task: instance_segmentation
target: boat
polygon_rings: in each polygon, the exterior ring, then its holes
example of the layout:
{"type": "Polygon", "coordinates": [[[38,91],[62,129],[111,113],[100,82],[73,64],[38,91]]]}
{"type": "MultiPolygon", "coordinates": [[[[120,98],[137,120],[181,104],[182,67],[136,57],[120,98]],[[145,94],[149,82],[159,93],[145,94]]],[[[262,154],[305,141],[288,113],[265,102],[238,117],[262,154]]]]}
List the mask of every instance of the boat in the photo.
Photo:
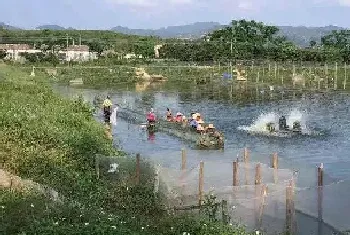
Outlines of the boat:
{"type": "Polygon", "coordinates": [[[141,123],[145,126],[148,131],[156,132],[157,131],[163,132],[169,135],[194,143],[201,148],[207,148],[222,149],[224,146],[224,136],[221,132],[217,131],[213,133],[200,133],[195,129],[189,126],[189,124],[185,122],[172,122],[165,120],[158,119],[154,124],[144,123],[145,115],[125,107],[121,107],[118,112],[118,117],[129,122],[136,123],[141,123]]]}

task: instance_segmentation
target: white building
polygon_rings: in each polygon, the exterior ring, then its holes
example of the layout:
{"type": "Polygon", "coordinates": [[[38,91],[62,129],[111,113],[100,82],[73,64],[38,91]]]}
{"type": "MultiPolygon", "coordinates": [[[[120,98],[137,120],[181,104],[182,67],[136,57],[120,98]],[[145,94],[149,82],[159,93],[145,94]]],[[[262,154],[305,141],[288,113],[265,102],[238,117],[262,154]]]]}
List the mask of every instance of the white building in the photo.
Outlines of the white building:
{"type": "Polygon", "coordinates": [[[154,48],[155,58],[159,58],[160,56],[159,51],[163,45],[159,44],[160,45],[155,45],[154,48]]]}
{"type": "Polygon", "coordinates": [[[67,47],[67,50],[63,51],[59,51],[59,57],[61,58],[65,56],[65,60],[68,61],[86,61],[93,60],[98,58],[97,52],[90,52],[89,47],[90,46],[84,45],[72,45],[67,47]]]}
{"type": "Polygon", "coordinates": [[[43,51],[39,50],[31,49],[29,45],[27,44],[0,44],[0,50],[4,50],[6,51],[6,55],[5,59],[14,60],[16,61],[21,59],[23,53],[39,53],[43,51]]]}
{"type": "Polygon", "coordinates": [[[144,57],[141,55],[137,55],[134,53],[128,53],[123,57],[126,59],[139,58],[140,59],[144,57]]]}

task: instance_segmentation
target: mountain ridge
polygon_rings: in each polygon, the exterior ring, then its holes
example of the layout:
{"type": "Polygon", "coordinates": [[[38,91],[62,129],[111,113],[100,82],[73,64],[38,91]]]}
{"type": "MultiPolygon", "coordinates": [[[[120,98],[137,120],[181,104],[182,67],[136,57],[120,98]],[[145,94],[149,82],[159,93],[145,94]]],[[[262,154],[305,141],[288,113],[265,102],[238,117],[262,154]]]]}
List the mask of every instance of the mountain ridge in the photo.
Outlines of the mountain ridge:
{"type": "MultiPolygon", "coordinates": [[[[163,38],[199,38],[204,35],[227,26],[218,22],[212,21],[206,22],[196,22],[191,24],[183,25],[171,26],[163,27],[156,29],[135,29],[127,27],[121,26],[116,26],[108,30],[119,33],[131,35],[146,36],[157,36],[163,38]]],[[[278,35],[287,37],[287,39],[302,47],[308,46],[310,41],[313,40],[317,42],[320,42],[322,36],[324,36],[332,32],[332,30],[341,30],[346,28],[330,25],[326,26],[311,26],[313,27],[305,26],[277,26],[279,29],[278,35]]],[[[71,27],[67,28],[61,26],[52,24],[53,25],[47,24],[49,25],[41,25],[36,27],[35,29],[40,30],[48,29],[51,30],[75,30],[71,27]]],[[[4,24],[0,22],[0,28],[2,27],[6,29],[15,30],[21,30],[20,28],[4,24]]]]}

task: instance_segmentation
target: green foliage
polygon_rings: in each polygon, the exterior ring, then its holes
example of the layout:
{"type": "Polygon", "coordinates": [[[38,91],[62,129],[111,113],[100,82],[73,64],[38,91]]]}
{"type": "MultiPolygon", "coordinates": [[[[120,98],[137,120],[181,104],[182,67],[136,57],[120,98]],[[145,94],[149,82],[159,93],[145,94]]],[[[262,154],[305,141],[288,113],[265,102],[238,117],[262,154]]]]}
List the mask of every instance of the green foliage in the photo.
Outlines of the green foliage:
{"type": "MultiPolygon", "coordinates": [[[[4,78],[1,87],[0,99],[2,103],[0,117],[1,126],[0,131],[1,140],[0,145],[1,163],[5,163],[5,169],[25,178],[29,178],[39,183],[51,186],[61,195],[65,196],[63,203],[50,201],[46,198],[37,194],[0,190],[0,233],[9,234],[139,234],[182,234],[186,232],[193,234],[210,234],[219,232],[223,234],[245,234],[243,228],[227,226],[217,222],[213,223],[194,216],[170,216],[163,210],[157,195],[153,191],[154,184],[152,174],[153,170],[149,164],[141,162],[141,180],[139,185],[132,184],[135,165],[135,161],[125,158],[112,147],[112,143],[103,137],[103,129],[92,117],[90,107],[80,98],[69,100],[63,99],[53,93],[45,77],[37,73],[35,77],[31,77],[15,68],[2,65],[0,72],[0,76],[4,78]],[[106,175],[101,170],[100,180],[96,179],[95,168],[95,157],[97,153],[103,155],[114,155],[120,164],[120,171],[114,175],[106,175]]],[[[100,164],[105,171],[109,165],[102,157],[100,164]]]]}
{"type": "Polygon", "coordinates": [[[107,208],[95,207],[86,207],[73,203],[62,204],[51,202],[43,197],[34,194],[18,193],[2,190],[0,190],[0,215],[2,219],[0,221],[0,233],[5,234],[49,234],[130,234],[169,235],[186,234],[201,235],[218,234],[223,235],[234,234],[247,235],[243,227],[224,225],[219,222],[211,222],[204,219],[199,219],[191,215],[154,217],[146,220],[139,216],[121,213],[117,214],[107,208]]]}
{"type": "Polygon", "coordinates": [[[6,56],[6,51],[4,50],[0,50],[0,59],[4,59],[6,56]]]}

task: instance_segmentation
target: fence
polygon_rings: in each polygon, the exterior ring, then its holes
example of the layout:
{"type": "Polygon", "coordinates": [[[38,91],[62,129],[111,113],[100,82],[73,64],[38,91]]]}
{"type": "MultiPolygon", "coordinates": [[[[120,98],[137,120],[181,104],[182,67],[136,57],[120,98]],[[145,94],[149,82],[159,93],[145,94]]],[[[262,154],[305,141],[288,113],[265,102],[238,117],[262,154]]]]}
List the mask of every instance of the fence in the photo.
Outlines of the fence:
{"type": "MultiPolygon", "coordinates": [[[[231,68],[229,62],[203,62],[203,65],[195,64],[188,62],[175,61],[171,62],[154,62],[150,64],[123,65],[93,66],[62,66],[56,67],[55,73],[59,79],[69,81],[80,77],[87,84],[94,84],[110,82],[114,84],[120,82],[124,83],[137,81],[135,70],[138,68],[144,68],[147,73],[151,75],[164,76],[170,81],[195,82],[201,84],[206,84],[223,80],[232,80],[231,71],[233,71],[233,77],[237,70],[241,74],[240,80],[249,83],[256,83],[277,86],[283,86],[289,88],[320,89],[348,89],[348,85],[349,65],[345,62],[320,63],[316,62],[288,62],[268,61],[250,60],[248,61],[235,61],[231,68]]],[[[52,74],[52,70],[47,67],[38,66],[33,71],[37,70],[52,74]]]]}
{"type": "MultiPolygon", "coordinates": [[[[302,173],[287,169],[280,169],[277,154],[271,155],[271,165],[250,161],[250,154],[246,148],[241,157],[230,163],[211,161],[202,161],[192,169],[187,166],[187,159],[185,150],[178,154],[181,165],[180,169],[158,165],[154,180],[155,192],[160,192],[167,196],[167,208],[172,211],[199,210],[206,207],[208,200],[207,196],[211,194],[215,196],[216,202],[220,204],[224,221],[246,225],[249,230],[258,230],[268,234],[278,234],[288,230],[291,234],[331,234],[335,231],[345,231],[350,229],[348,214],[350,207],[350,181],[341,181],[325,185],[323,164],[317,168],[317,178],[309,180],[316,185],[304,186],[302,173]]],[[[140,170],[140,155],[137,155],[136,165],[135,182],[139,182],[140,170]]],[[[311,176],[303,175],[309,178],[311,176]]]]}

